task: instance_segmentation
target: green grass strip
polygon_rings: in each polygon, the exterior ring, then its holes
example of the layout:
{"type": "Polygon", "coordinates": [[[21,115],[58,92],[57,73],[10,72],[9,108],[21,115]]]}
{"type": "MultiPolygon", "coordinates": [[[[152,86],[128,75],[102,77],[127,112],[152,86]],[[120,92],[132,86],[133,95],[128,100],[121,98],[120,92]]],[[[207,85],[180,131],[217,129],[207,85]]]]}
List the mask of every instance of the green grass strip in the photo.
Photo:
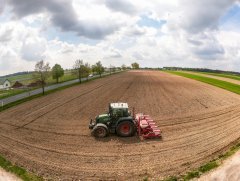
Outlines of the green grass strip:
{"type": "Polygon", "coordinates": [[[0,166],[8,172],[14,173],[14,174],[20,178],[25,181],[43,181],[43,178],[35,175],[36,174],[31,173],[20,167],[13,164],[9,161],[4,158],[5,157],[0,156],[0,166]]]}
{"type": "Polygon", "coordinates": [[[27,91],[29,90],[17,89],[13,89],[15,90],[0,90],[0,99],[2,99],[12,96],[22,93],[26,92],[27,91]]]}
{"type": "Polygon", "coordinates": [[[178,71],[164,71],[166,72],[181,76],[192,79],[200,81],[208,84],[213,85],[217,87],[222,88],[229,91],[233,92],[237,94],[240,94],[240,85],[232,83],[225,81],[219,80],[212,78],[202,76],[198,75],[190,74],[191,73],[186,73],[178,71]]]}

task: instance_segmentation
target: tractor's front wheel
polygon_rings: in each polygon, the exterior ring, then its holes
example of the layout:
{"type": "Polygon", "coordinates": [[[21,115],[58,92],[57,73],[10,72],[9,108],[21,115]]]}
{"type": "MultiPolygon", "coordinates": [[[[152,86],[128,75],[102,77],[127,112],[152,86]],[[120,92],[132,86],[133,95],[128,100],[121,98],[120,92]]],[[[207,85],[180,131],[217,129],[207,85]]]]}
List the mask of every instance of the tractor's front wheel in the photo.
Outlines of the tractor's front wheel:
{"type": "Polygon", "coordinates": [[[102,138],[107,136],[108,132],[106,128],[102,126],[98,126],[92,130],[92,135],[97,138],[102,138]]]}
{"type": "Polygon", "coordinates": [[[120,122],[117,127],[116,129],[117,135],[118,135],[122,137],[126,137],[133,136],[135,132],[135,127],[133,123],[129,121],[122,121],[124,122],[120,122]]]}

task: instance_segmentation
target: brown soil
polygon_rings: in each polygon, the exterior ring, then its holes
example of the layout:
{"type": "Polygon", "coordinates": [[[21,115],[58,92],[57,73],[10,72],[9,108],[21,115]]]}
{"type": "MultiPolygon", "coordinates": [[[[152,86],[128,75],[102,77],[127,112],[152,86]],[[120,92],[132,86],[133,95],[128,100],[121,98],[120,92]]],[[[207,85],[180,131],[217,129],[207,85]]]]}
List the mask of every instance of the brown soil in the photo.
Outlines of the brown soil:
{"type": "Polygon", "coordinates": [[[0,113],[0,153],[11,161],[30,170],[46,178],[57,180],[94,180],[98,179],[109,180],[138,180],[147,177],[160,179],[166,176],[180,174],[197,167],[212,159],[231,146],[234,142],[240,138],[240,96],[224,90],[197,81],[161,72],[147,71],[133,71],[115,75],[97,80],[30,101],[0,113]],[[88,127],[89,120],[95,116],[106,111],[109,102],[118,102],[116,101],[128,102],[131,107],[135,107],[136,112],[143,112],[151,115],[163,132],[163,140],[157,139],[140,141],[138,137],[122,138],[112,135],[103,139],[96,139],[91,136],[88,127]]]}

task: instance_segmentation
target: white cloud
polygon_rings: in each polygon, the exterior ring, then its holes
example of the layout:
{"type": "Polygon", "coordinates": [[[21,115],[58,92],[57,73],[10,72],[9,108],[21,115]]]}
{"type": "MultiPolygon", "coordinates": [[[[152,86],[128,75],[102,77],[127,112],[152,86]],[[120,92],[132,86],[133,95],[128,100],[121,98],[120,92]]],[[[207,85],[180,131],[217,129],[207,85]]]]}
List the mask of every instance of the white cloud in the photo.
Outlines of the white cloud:
{"type": "Polygon", "coordinates": [[[200,1],[194,0],[168,0],[148,1],[142,0],[136,1],[116,0],[118,1],[100,0],[74,0],[70,1],[64,0],[44,0],[40,1],[36,0],[29,1],[25,0],[20,3],[16,0],[7,1],[8,12],[4,11],[3,5],[0,9],[0,51],[0,75],[19,71],[32,70],[36,61],[43,59],[47,61],[52,65],[59,63],[65,68],[71,68],[76,59],[82,59],[92,64],[100,60],[107,66],[111,64],[117,66],[124,64],[129,65],[134,61],[138,61],[143,67],[148,66],[156,67],[167,66],[203,67],[223,69],[240,71],[239,65],[240,53],[240,32],[229,23],[225,22],[225,26],[218,25],[220,19],[236,1],[232,0],[204,0],[200,1]],[[159,21],[167,21],[160,28],[154,27],[140,26],[136,23],[143,17],[147,17],[159,21]],[[58,35],[52,37],[50,29],[56,31],[58,35]],[[10,17],[7,22],[1,20],[1,17],[10,17]],[[64,32],[69,33],[66,37],[64,32]]]}

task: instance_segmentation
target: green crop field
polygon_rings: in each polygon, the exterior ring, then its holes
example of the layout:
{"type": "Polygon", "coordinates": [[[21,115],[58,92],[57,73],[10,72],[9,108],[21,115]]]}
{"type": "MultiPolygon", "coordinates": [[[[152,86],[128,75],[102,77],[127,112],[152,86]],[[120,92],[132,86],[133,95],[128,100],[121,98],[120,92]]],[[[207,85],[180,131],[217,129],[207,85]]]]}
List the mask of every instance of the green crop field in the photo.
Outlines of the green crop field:
{"type": "Polygon", "coordinates": [[[196,80],[212,85],[222,88],[235,93],[240,94],[240,85],[239,85],[224,81],[215,79],[213,78],[206,77],[198,75],[190,74],[191,73],[186,73],[178,71],[164,71],[166,72],[181,76],[192,79],[196,80]]]}
{"type": "MultiPolygon", "coordinates": [[[[71,71],[65,71],[65,72],[64,76],[59,79],[59,82],[63,82],[75,79],[77,79],[76,75],[73,75],[71,71]]],[[[52,77],[53,76],[49,77],[48,81],[46,82],[51,83],[56,83],[56,79],[55,81],[52,77]]]]}
{"type": "MultiPolygon", "coordinates": [[[[18,81],[23,84],[26,85],[27,85],[32,82],[36,82],[35,81],[33,77],[33,73],[29,73],[27,74],[11,76],[4,77],[7,79],[11,82],[12,86],[16,81],[18,81]]],[[[64,76],[59,79],[59,82],[63,82],[71,80],[78,78],[70,72],[72,71],[65,71],[65,72],[64,76]]],[[[57,81],[53,79],[52,76],[50,76],[47,81],[47,84],[53,84],[57,81]]]]}

